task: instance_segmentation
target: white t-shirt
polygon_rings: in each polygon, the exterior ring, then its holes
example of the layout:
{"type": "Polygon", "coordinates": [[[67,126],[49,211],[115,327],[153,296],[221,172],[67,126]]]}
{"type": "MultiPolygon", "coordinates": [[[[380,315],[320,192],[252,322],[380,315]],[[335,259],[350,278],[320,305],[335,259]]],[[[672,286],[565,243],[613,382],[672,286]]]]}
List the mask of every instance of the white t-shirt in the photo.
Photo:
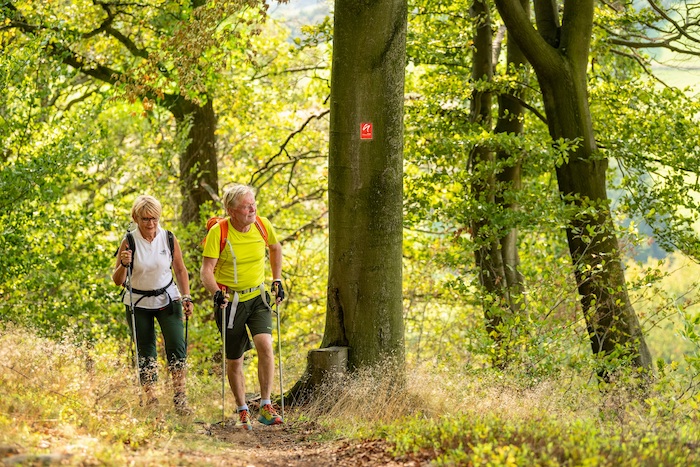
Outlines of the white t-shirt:
{"type": "MultiPolygon", "coordinates": [[[[169,284],[165,294],[151,297],[145,297],[133,291],[133,302],[138,308],[157,309],[167,306],[170,300],[180,300],[180,294],[175,282],[171,282],[173,278],[171,268],[172,258],[166,232],[160,225],[156,236],[151,243],[143,238],[137,227],[132,233],[135,245],[135,252],[133,256],[133,268],[131,280],[132,288],[144,291],[148,291],[162,288],[169,284]]],[[[122,301],[127,305],[131,305],[128,286],[122,301]]]]}

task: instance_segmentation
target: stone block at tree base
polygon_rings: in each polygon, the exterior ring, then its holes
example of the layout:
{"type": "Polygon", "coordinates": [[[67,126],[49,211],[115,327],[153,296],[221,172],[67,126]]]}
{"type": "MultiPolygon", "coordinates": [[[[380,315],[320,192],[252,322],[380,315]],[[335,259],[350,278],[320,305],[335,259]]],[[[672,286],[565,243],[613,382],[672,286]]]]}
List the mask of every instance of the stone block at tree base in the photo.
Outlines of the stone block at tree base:
{"type": "Polygon", "coordinates": [[[311,350],[308,354],[308,366],[310,370],[310,377],[309,382],[311,386],[316,386],[322,384],[326,379],[345,374],[347,370],[348,360],[348,347],[333,346],[331,347],[311,350]]]}

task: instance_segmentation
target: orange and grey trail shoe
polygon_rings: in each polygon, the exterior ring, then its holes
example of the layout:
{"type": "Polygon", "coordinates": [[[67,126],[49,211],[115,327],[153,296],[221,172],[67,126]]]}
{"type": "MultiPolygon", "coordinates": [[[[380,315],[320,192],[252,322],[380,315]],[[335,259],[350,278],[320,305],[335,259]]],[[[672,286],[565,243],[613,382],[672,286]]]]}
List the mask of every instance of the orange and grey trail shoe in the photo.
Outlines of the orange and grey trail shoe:
{"type": "Polygon", "coordinates": [[[282,417],[277,414],[275,410],[271,404],[266,404],[260,408],[259,414],[258,421],[266,425],[275,425],[284,423],[282,417]]]}
{"type": "Polygon", "coordinates": [[[248,410],[242,410],[238,412],[239,417],[239,421],[236,423],[236,427],[238,427],[242,428],[246,430],[252,430],[252,424],[250,419],[250,415],[248,410]]]}

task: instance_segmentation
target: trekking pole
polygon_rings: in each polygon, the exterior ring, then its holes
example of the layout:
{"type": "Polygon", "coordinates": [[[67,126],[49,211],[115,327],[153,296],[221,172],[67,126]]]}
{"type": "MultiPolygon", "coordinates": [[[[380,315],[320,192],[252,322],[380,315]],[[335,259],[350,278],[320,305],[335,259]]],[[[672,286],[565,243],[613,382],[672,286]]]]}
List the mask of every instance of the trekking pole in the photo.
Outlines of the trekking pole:
{"type": "Polygon", "coordinates": [[[280,400],[281,416],[284,420],[284,402],[283,379],[282,356],[281,336],[280,331],[280,318],[279,305],[275,296],[276,306],[277,324],[278,346],[278,362],[279,370],[280,392],[280,400]]]}
{"type": "Polygon", "coordinates": [[[225,425],[225,394],[226,390],[225,386],[225,382],[227,370],[226,359],[226,316],[226,307],[221,309],[222,343],[222,384],[221,388],[222,400],[222,427],[226,426],[225,425]]]}
{"type": "Polygon", "coordinates": [[[189,318],[186,314],[185,319],[186,317],[185,324],[185,348],[187,352],[188,346],[188,324],[189,318]]]}
{"type": "Polygon", "coordinates": [[[131,280],[132,272],[133,258],[132,256],[132,260],[129,264],[127,268],[128,284],[129,294],[130,310],[131,318],[132,338],[134,345],[134,363],[136,375],[136,379],[137,387],[141,387],[140,386],[139,357],[137,339],[135,317],[135,311],[133,303],[133,296],[131,280]]]}

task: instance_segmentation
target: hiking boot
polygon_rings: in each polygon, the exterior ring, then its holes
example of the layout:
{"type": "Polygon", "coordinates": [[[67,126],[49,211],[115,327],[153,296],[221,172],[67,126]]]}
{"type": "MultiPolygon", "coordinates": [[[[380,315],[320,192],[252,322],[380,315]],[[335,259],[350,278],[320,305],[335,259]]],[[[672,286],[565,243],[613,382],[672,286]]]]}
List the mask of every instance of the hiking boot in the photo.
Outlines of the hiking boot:
{"type": "Polygon", "coordinates": [[[158,398],[150,396],[147,396],[146,400],[141,399],[140,404],[142,407],[151,408],[157,408],[159,403],[158,398]]]}
{"type": "Polygon", "coordinates": [[[176,413],[181,416],[188,416],[193,414],[193,409],[188,405],[186,396],[183,394],[177,393],[174,398],[174,404],[176,413]]]}
{"type": "Polygon", "coordinates": [[[239,418],[239,420],[236,424],[236,426],[248,431],[252,430],[252,424],[250,419],[250,415],[248,410],[242,410],[238,412],[239,418]]]}
{"type": "Polygon", "coordinates": [[[277,414],[275,410],[271,404],[266,404],[260,408],[259,413],[258,421],[266,425],[275,425],[283,423],[282,417],[277,414]]]}
{"type": "Polygon", "coordinates": [[[180,416],[188,416],[193,415],[194,411],[190,406],[185,403],[185,404],[175,406],[175,412],[180,416]]]}

